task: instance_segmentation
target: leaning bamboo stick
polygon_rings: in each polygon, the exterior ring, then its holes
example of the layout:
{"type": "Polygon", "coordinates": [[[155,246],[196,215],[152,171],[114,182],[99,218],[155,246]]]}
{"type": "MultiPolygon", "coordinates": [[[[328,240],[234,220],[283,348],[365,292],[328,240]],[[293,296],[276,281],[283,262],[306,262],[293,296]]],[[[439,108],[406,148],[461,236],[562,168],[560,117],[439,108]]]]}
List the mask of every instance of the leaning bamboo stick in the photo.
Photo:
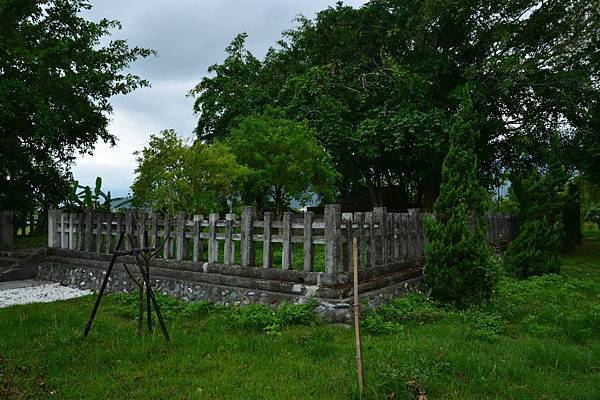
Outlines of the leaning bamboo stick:
{"type": "Polygon", "coordinates": [[[355,356],[359,389],[361,398],[364,392],[364,378],[362,364],[361,339],[360,336],[360,314],[358,286],[358,258],[357,239],[355,236],[352,241],[353,265],[353,282],[354,302],[353,306],[354,312],[355,342],[355,356]]]}

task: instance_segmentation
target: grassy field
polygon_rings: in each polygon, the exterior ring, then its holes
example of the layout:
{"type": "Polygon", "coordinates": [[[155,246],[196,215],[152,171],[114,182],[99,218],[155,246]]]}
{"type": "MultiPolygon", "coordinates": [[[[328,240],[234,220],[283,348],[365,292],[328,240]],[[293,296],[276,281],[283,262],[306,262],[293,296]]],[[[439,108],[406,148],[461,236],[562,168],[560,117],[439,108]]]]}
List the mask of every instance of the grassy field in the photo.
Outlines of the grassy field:
{"type": "MultiPolygon", "coordinates": [[[[81,333],[94,297],[44,304],[37,304],[0,309],[0,398],[133,399],[345,399],[358,398],[355,381],[353,331],[345,327],[321,324],[310,326],[286,326],[270,334],[236,323],[231,309],[198,308],[195,312],[181,313],[171,312],[168,322],[173,342],[165,344],[159,330],[140,338],[135,335],[135,322],[131,315],[131,297],[113,295],[105,299],[89,338],[83,339],[81,333]]],[[[505,278],[495,300],[481,309],[458,313],[430,303],[398,302],[395,320],[388,313],[374,316],[385,321],[383,333],[364,332],[363,348],[368,399],[415,399],[420,391],[432,399],[600,399],[600,235],[597,230],[586,232],[591,238],[573,255],[565,256],[561,275],[552,275],[521,281],[505,278]]]]}

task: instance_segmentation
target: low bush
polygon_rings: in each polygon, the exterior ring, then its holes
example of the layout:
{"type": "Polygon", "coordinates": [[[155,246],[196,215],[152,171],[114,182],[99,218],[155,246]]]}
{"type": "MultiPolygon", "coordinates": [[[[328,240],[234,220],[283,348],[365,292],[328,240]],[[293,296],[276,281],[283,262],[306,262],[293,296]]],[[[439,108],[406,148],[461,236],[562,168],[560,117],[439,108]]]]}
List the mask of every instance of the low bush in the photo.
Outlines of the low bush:
{"type": "Polygon", "coordinates": [[[490,313],[475,309],[462,312],[461,315],[464,321],[468,324],[471,329],[471,334],[478,339],[488,341],[497,341],[506,329],[507,323],[501,315],[494,313],[490,313]]]}
{"type": "Polygon", "coordinates": [[[562,224],[559,222],[552,223],[544,218],[537,220],[529,220],[524,222],[521,227],[519,234],[508,247],[504,257],[504,262],[507,272],[522,278],[550,273],[558,273],[560,270],[560,261],[558,252],[561,247],[562,239],[563,235],[562,224]]]}
{"type": "Polygon", "coordinates": [[[280,332],[282,327],[281,320],[273,310],[266,306],[261,304],[249,304],[249,305],[238,307],[228,307],[230,320],[238,327],[242,329],[270,333],[280,332]]]}
{"type": "Polygon", "coordinates": [[[559,272],[560,266],[559,252],[563,246],[564,234],[563,214],[565,209],[565,203],[569,197],[565,191],[565,186],[567,179],[566,173],[559,163],[551,163],[543,173],[536,170],[531,172],[526,176],[513,178],[513,189],[519,203],[519,216],[521,224],[519,234],[508,247],[504,259],[505,269],[516,276],[523,278],[536,275],[559,272]]]}
{"type": "Polygon", "coordinates": [[[401,333],[404,328],[403,323],[431,323],[443,317],[446,310],[422,294],[414,293],[413,294],[395,299],[388,303],[381,306],[374,310],[367,312],[361,321],[361,325],[364,330],[368,332],[377,334],[394,333],[401,333]]]}
{"type": "Polygon", "coordinates": [[[380,315],[376,313],[368,313],[361,321],[361,327],[364,331],[375,334],[395,334],[400,333],[404,331],[404,327],[400,322],[387,321],[380,315]]]}
{"type": "Polygon", "coordinates": [[[261,304],[251,304],[240,307],[229,307],[228,309],[230,318],[237,327],[244,329],[264,332],[268,334],[278,334],[285,326],[296,325],[314,325],[319,321],[318,314],[314,311],[317,304],[316,300],[312,299],[302,304],[297,304],[283,303],[280,307],[275,310],[261,304]]]}
{"type": "Polygon", "coordinates": [[[599,202],[595,202],[590,205],[585,212],[585,213],[584,217],[586,221],[596,224],[599,229],[600,229],[600,200],[599,202]]]}
{"type": "Polygon", "coordinates": [[[315,325],[318,321],[318,314],[314,311],[318,304],[318,302],[314,299],[309,299],[306,303],[300,304],[283,303],[278,309],[277,314],[283,326],[292,325],[315,325]]]}
{"type": "Polygon", "coordinates": [[[395,299],[388,303],[381,306],[377,309],[377,313],[386,321],[405,322],[418,322],[423,323],[428,322],[432,322],[440,318],[443,314],[444,310],[430,299],[423,295],[417,293],[413,293],[406,296],[395,299]]]}
{"type": "MultiPolygon", "coordinates": [[[[203,316],[213,312],[222,314],[229,321],[234,324],[237,328],[274,334],[280,332],[284,326],[299,325],[311,326],[319,323],[319,317],[315,310],[318,303],[313,298],[302,304],[283,303],[276,311],[262,304],[251,304],[238,307],[213,305],[206,301],[194,302],[187,302],[179,300],[174,297],[160,294],[155,294],[164,318],[170,320],[181,318],[203,316]]],[[[120,295],[123,315],[130,318],[138,318],[138,293],[129,293],[120,295]]],[[[152,318],[156,318],[155,313],[152,318]]]]}

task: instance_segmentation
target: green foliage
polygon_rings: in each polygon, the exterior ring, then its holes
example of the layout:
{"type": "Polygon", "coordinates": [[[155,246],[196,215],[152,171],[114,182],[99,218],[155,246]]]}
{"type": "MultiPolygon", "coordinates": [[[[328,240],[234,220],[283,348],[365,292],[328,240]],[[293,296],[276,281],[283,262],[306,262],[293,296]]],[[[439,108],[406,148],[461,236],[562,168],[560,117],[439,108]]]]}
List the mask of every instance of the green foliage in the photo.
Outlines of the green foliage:
{"type": "Polygon", "coordinates": [[[567,187],[564,194],[564,205],[562,213],[564,232],[562,251],[569,253],[571,253],[575,250],[576,246],[581,245],[583,240],[582,231],[581,200],[581,194],[577,183],[573,181],[567,182],[567,187]]]}
{"type": "Polygon", "coordinates": [[[90,186],[81,186],[76,180],[71,183],[71,191],[65,201],[65,208],[72,211],[93,210],[109,212],[111,209],[111,197],[110,192],[105,194],[102,190],[102,178],[98,177],[97,176],[93,190],[90,186]]]}
{"type": "Polygon", "coordinates": [[[413,293],[406,296],[395,299],[388,303],[377,308],[377,314],[387,321],[404,322],[409,322],[426,323],[435,321],[443,315],[443,308],[422,294],[413,293]]]}
{"type": "MultiPolygon", "coordinates": [[[[206,301],[194,302],[186,302],[171,296],[155,293],[156,298],[164,318],[168,321],[193,317],[204,316],[211,313],[217,313],[223,316],[237,328],[252,331],[262,332],[275,335],[279,334],[284,327],[296,325],[311,326],[319,323],[319,318],[315,310],[318,302],[314,299],[310,299],[304,303],[298,304],[282,303],[276,310],[261,304],[250,304],[243,306],[228,306],[212,305],[206,301]]],[[[119,296],[121,301],[123,315],[132,318],[138,318],[138,293],[127,293],[119,296]]]]}
{"type": "Polygon", "coordinates": [[[367,2],[359,8],[339,4],[319,12],[312,21],[300,16],[295,27],[284,32],[282,40],[260,61],[245,48],[246,34],[238,35],[228,48],[226,60],[213,66],[192,92],[196,99],[194,110],[198,115],[197,135],[203,140],[211,141],[228,137],[240,118],[261,113],[270,105],[284,110],[287,118],[298,121],[306,120],[318,133],[318,140],[328,151],[341,178],[338,182],[340,191],[370,192],[371,202],[404,208],[413,204],[430,210],[437,195],[451,128],[450,119],[456,111],[455,94],[458,88],[469,86],[481,93],[476,106],[480,136],[474,149],[479,161],[480,183],[485,186],[500,180],[505,171],[524,170],[543,164],[550,137],[559,131],[562,145],[558,150],[567,163],[597,175],[598,156],[599,106],[597,43],[600,39],[596,23],[600,16],[595,3],[583,0],[546,2],[513,0],[499,1],[378,0],[367,2]],[[392,187],[394,195],[387,198],[384,187],[392,187]]]}
{"type": "Polygon", "coordinates": [[[517,329],[539,337],[550,337],[554,339],[560,338],[577,342],[584,343],[600,333],[600,309],[594,300],[600,288],[600,284],[596,278],[599,272],[596,254],[588,259],[581,257],[577,260],[568,260],[563,267],[563,275],[565,270],[569,271],[569,275],[563,276],[554,274],[548,274],[541,276],[534,276],[524,280],[508,279],[504,280],[498,289],[498,295],[487,308],[488,313],[500,315],[514,326],[511,330],[517,329]],[[578,304],[575,309],[573,304],[578,304]]]}
{"type": "Polygon", "coordinates": [[[112,107],[108,100],[111,96],[128,93],[141,86],[147,86],[148,82],[125,71],[134,60],[152,55],[153,51],[137,47],[130,48],[125,39],[106,40],[120,26],[120,22],[103,19],[94,22],[86,20],[81,14],[92,7],[88,1],[72,0],[2,0],[0,4],[0,123],[0,158],[2,162],[0,168],[0,209],[29,210],[38,207],[45,209],[57,206],[68,196],[71,176],[69,169],[77,153],[92,152],[98,139],[114,145],[115,137],[108,132],[107,127],[112,107]]]}
{"type": "Polygon", "coordinates": [[[282,329],[281,321],[273,310],[266,306],[261,304],[250,304],[246,306],[231,308],[230,318],[238,328],[249,330],[253,330],[270,334],[278,334],[282,329]]]}
{"type": "Polygon", "coordinates": [[[189,145],[172,130],[166,130],[157,135],[151,135],[150,142],[141,152],[137,152],[136,178],[131,188],[134,194],[134,205],[148,207],[173,214],[180,211],[194,213],[226,212],[228,208],[227,201],[233,201],[237,193],[237,187],[243,176],[248,173],[248,169],[238,164],[236,158],[227,145],[219,142],[208,145],[199,142],[189,145]]]}
{"type": "Polygon", "coordinates": [[[511,243],[508,247],[504,257],[505,266],[508,272],[521,277],[526,277],[534,275],[541,275],[547,273],[558,273],[560,270],[560,261],[558,256],[563,236],[562,226],[558,223],[551,224],[546,218],[539,220],[529,220],[521,224],[519,235],[511,243]]]}
{"type": "Polygon", "coordinates": [[[491,342],[499,340],[501,335],[505,333],[507,323],[501,315],[474,309],[472,310],[464,311],[461,315],[463,319],[469,326],[471,330],[471,334],[477,339],[491,342]]]}
{"type": "Polygon", "coordinates": [[[316,300],[312,299],[302,304],[297,304],[283,303],[278,309],[274,310],[265,305],[259,304],[251,304],[240,307],[229,307],[229,318],[238,327],[244,329],[262,332],[272,335],[278,335],[284,326],[299,325],[303,325],[308,326],[316,324],[319,320],[315,308],[317,304],[316,300]]]}
{"type": "Polygon", "coordinates": [[[374,334],[399,334],[405,331],[405,327],[401,323],[393,321],[388,321],[381,315],[377,313],[367,313],[365,317],[361,319],[361,328],[365,331],[374,334]]]}
{"type": "Polygon", "coordinates": [[[600,228],[600,202],[593,202],[586,211],[585,214],[585,220],[594,223],[600,228]]]}
{"type": "Polygon", "coordinates": [[[410,323],[432,323],[442,318],[445,312],[442,307],[426,297],[422,294],[416,293],[397,298],[386,304],[380,306],[373,311],[368,311],[361,320],[361,326],[365,331],[377,334],[395,334],[403,332],[405,328],[403,324],[410,323]]]}
{"type": "Polygon", "coordinates": [[[283,326],[296,325],[303,325],[308,326],[316,324],[318,321],[318,314],[314,311],[318,304],[318,302],[314,299],[310,299],[304,303],[298,304],[284,303],[280,305],[277,311],[278,316],[283,326]]]}
{"type": "MultiPolygon", "coordinates": [[[[31,304],[0,308],[0,389],[12,390],[15,398],[43,398],[80,399],[83,392],[88,399],[134,399],[197,398],[232,399],[245,398],[304,399],[334,400],[359,398],[354,371],[354,331],[336,324],[319,324],[312,326],[291,326],[275,336],[236,328],[225,318],[230,308],[212,307],[211,312],[198,318],[177,318],[167,321],[172,341],[167,345],[158,329],[140,338],[135,335],[135,321],[123,317],[120,296],[109,295],[104,298],[88,339],[81,336],[82,323],[89,315],[94,296],[49,303],[31,304]],[[275,373],[277,385],[271,384],[275,373]]],[[[429,399],[596,399],[598,391],[598,362],[600,354],[600,309],[598,303],[600,288],[600,229],[586,231],[599,239],[586,241],[572,254],[565,255],[561,275],[548,275],[522,280],[503,278],[491,303],[479,309],[481,313],[500,316],[506,321],[504,331],[499,330],[496,338],[477,337],[473,322],[457,312],[448,312],[434,323],[399,322],[403,327],[399,334],[374,334],[362,332],[366,390],[363,399],[416,399],[416,389],[423,389],[429,399]]]]}
{"type": "MultiPolygon", "coordinates": [[[[206,301],[194,302],[186,302],[179,300],[174,297],[155,292],[156,299],[160,307],[162,316],[167,320],[173,320],[177,318],[196,316],[202,316],[211,312],[215,306],[212,305],[206,301]]],[[[121,301],[123,314],[128,317],[137,319],[139,315],[138,302],[139,300],[138,293],[127,293],[119,296],[121,301]]],[[[153,319],[155,319],[155,315],[153,312],[153,319]]]]}
{"type": "Polygon", "coordinates": [[[519,234],[508,247],[504,257],[504,263],[507,271],[521,277],[525,277],[547,273],[557,273],[560,269],[560,261],[557,255],[562,247],[564,237],[563,214],[565,203],[564,187],[566,179],[565,173],[558,164],[552,164],[544,174],[534,171],[529,174],[526,178],[514,181],[513,185],[519,204],[520,229],[519,234]]]}
{"type": "Polygon", "coordinates": [[[444,161],[440,194],[435,204],[435,217],[426,220],[426,233],[429,240],[427,249],[426,279],[433,297],[459,307],[465,307],[479,303],[491,297],[498,280],[498,269],[486,240],[486,225],[483,217],[486,209],[487,194],[479,185],[477,178],[477,158],[473,149],[480,134],[472,128],[476,118],[469,92],[465,90],[462,94],[463,98],[461,108],[453,119],[450,141],[450,149],[444,161]]]}
{"type": "Polygon", "coordinates": [[[310,200],[313,194],[317,194],[326,200],[334,197],[333,191],[336,174],[331,165],[328,155],[316,139],[316,132],[305,122],[296,122],[280,117],[276,110],[269,109],[267,114],[249,116],[239,121],[239,125],[232,131],[228,142],[240,163],[250,169],[250,173],[245,177],[242,193],[243,200],[248,204],[255,204],[260,210],[273,203],[279,216],[288,206],[291,200],[295,200],[302,204],[310,200]]]}

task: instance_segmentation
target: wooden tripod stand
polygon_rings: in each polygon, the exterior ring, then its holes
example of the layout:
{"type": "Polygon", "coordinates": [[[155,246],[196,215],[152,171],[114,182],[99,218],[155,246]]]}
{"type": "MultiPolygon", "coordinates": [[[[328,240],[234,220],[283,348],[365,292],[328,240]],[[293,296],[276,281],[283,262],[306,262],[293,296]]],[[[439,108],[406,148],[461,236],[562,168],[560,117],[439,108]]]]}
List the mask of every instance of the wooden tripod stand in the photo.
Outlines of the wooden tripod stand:
{"type": "Polygon", "coordinates": [[[134,245],[134,241],[132,235],[121,232],[115,249],[113,252],[111,261],[107,270],[101,287],[97,297],[90,316],[85,327],[84,336],[87,337],[103,296],[115,263],[118,256],[133,256],[138,267],[146,287],[146,297],[147,319],[148,330],[152,331],[152,304],[158,320],[164,337],[167,342],[170,341],[169,335],[153,291],[150,284],[149,271],[150,271],[149,260],[158,254],[168,238],[168,236],[159,248],[138,248],[134,245]],[[126,237],[130,250],[126,251],[119,251],[126,237]]]}

